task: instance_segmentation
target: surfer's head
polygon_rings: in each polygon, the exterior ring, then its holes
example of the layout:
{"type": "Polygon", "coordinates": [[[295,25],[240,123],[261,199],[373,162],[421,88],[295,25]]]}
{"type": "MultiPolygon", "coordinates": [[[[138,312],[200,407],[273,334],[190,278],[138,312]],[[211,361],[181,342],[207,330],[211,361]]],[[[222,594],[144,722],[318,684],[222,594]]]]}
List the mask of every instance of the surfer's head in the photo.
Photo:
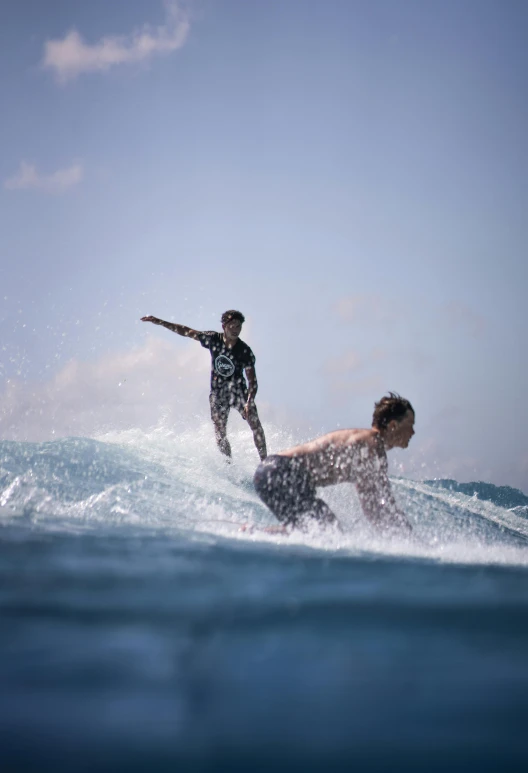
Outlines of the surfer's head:
{"type": "Polygon", "coordinates": [[[381,398],[375,405],[372,422],[372,426],[379,430],[386,429],[388,425],[391,421],[401,421],[404,417],[407,411],[412,411],[414,415],[414,410],[410,402],[406,399],[393,392],[389,392],[389,394],[381,398]]]}
{"type": "Polygon", "coordinates": [[[227,342],[233,345],[239,337],[242,327],[242,325],[245,320],[244,316],[241,312],[234,310],[228,310],[222,314],[221,320],[225,338],[227,342]]]}
{"type": "Polygon", "coordinates": [[[390,391],[387,396],[382,397],[375,405],[372,422],[372,426],[386,436],[389,441],[391,447],[397,446],[406,448],[414,432],[414,425],[415,415],[414,410],[410,402],[406,399],[390,391]]]}
{"type": "Polygon", "coordinates": [[[234,310],[228,310],[223,313],[221,317],[221,323],[223,327],[229,322],[234,320],[239,321],[242,325],[245,321],[245,317],[240,311],[234,310]]]}

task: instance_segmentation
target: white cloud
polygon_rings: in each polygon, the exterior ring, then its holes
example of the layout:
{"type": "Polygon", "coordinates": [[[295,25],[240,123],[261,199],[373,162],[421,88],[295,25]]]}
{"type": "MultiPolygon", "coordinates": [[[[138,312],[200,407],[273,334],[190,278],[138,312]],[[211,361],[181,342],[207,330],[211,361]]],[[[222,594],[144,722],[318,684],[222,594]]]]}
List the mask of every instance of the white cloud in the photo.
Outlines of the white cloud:
{"type": "Polygon", "coordinates": [[[384,387],[384,382],[380,374],[375,374],[371,376],[353,378],[337,377],[333,378],[328,387],[333,405],[343,405],[350,404],[351,398],[356,397],[364,397],[383,393],[384,387]]]}
{"type": "MultiPolygon", "coordinates": [[[[38,442],[69,436],[97,437],[103,433],[134,428],[146,431],[159,426],[175,432],[197,430],[205,424],[210,428],[210,444],[215,447],[208,402],[210,354],[192,341],[167,341],[151,336],[143,345],[128,351],[109,354],[93,362],[72,360],[46,381],[30,384],[10,380],[0,395],[0,437],[5,440],[30,441],[38,442]]],[[[389,456],[392,472],[413,478],[451,477],[460,481],[483,480],[527,489],[528,454],[509,455],[499,460],[492,444],[483,449],[457,430],[463,410],[447,405],[433,416],[433,427],[422,429],[422,415],[418,414],[417,434],[407,451],[393,450],[389,456]]],[[[305,416],[300,426],[290,407],[282,412],[280,405],[270,405],[258,399],[259,411],[264,423],[270,451],[275,452],[315,436],[306,425],[305,416]]],[[[381,395],[386,386],[375,376],[334,383],[330,397],[334,404],[342,399],[350,404],[350,394],[365,396],[381,395]]],[[[242,425],[242,420],[234,413],[229,429],[242,425]]]]}
{"type": "Polygon", "coordinates": [[[322,367],[323,373],[333,376],[354,371],[356,371],[362,367],[363,363],[359,354],[351,349],[342,353],[339,357],[331,358],[325,361],[322,367]]]}
{"type": "Polygon", "coordinates": [[[474,338],[480,338],[485,334],[487,327],[487,322],[485,318],[467,305],[458,301],[452,301],[438,309],[442,322],[449,324],[452,328],[469,335],[474,338]]]}
{"type": "Polygon", "coordinates": [[[47,381],[35,384],[25,384],[13,381],[8,382],[4,394],[0,396],[0,438],[14,440],[43,441],[62,436],[81,435],[92,436],[102,431],[125,429],[132,427],[147,429],[158,424],[163,417],[172,425],[189,421],[195,414],[201,421],[209,419],[208,395],[210,360],[207,352],[190,342],[183,350],[153,337],[142,346],[127,352],[108,355],[95,362],[71,361],[47,381]]]}
{"type": "Polygon", "coordinates": [[[11,190],[36,189],[51,193],[59,193],[80,183],[83,177],[83,168],[80,163],[76,163],[69,167],[64,169],[60,169],[48,175],[39,174],[35,166],[24,161],[22,161],[16,174],[4,182],[4,187],[11,190]]]}
{"type": "Polygon", "coordinates": [[[179,3],[171,0],[165,3],[167,12],[164,24],[153,28],[147,25],[127,35],[107,36],[92,44],[85,43],[80,34],[75,30],[69,31],[63,39],[49,40],[45,42],[42,66],[52,71],[60,83],[64,83],[75,78],[82,73],[103,72],[114,66],[122,64],[132,64],[145,61],[155,54],[168,54],[184,46],[190,27],[188,16],[182,9],[179,3]]]}
{"type": "Polygon", "coordinates": [[[367,322],[371,324],[378,324],[391,328],[406,318],[405,308],[393,299],[374,294],[357,294],[340,298],[335,305],[335,311],[340,321],[346,323],[367,322]]]}
{"type": "Polygon", "coordinates": [[[369,351],[368,355],[360,355],[356,350],[347,350],[337,357],[326,359],[322,366],[323,373],[331,377],[344,374],[349,375],[388,358],[388,353],[384,349],[377,347],[369,351]]]}
{"type": "Polygon", "coordinates": [[[351,397],[375,394],[383,391],[384,383],[382,376],[377,366],[387,359],[387,352],[379,348],[375,348],[366,354],[361,355],[353,350],[344,351],[341,355],[325,360],[320,368],[326,387],[334,404],[342,404],[350,402],[351,397]],[[369,372],[374,369],[375,373],[369,372]]]}
{"type": "Polygon", "coordinates": [[[334,311],[340,322],[348,324],[367,324],[381,328],[392,334],[397,327],[411,323],[419,317],[421,330],[425,324],[435,330],[444,329],[447,325],[453,330],[475,338],[481,337],[485,333],[487,326],[487,319],[464,303],[454,300],[442,305],[432,304],[428,298],[414,298],[402,301],[389,296],[374,294],[357,294],[340,298],[334,306],[334,311]]]}

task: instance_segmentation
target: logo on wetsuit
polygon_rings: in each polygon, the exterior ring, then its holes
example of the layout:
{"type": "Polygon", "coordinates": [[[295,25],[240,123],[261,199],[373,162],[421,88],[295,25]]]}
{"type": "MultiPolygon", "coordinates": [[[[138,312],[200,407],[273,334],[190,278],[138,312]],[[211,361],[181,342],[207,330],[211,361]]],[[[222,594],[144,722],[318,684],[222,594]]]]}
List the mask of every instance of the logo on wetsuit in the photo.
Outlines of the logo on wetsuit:
{"type": "Polygon", "coordinates": [[[235,366],[233,362],[225,355],[221,354],[215,360],[215,369],[218,374],[224,377],[229,377],[233,374],[235,370],[235,366]]]}

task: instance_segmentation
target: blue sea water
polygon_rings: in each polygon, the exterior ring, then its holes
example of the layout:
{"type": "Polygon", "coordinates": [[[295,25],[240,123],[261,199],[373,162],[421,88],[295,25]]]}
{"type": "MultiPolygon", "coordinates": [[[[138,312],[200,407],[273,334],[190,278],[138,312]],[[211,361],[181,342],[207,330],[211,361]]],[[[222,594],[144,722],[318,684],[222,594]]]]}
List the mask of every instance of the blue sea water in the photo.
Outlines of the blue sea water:
{"type": "MultiPolygon", "coordinates": [[[[322,493],[343,523],[344,534],[319,532],[274,537],[263,530],[275,521],[252,490],[251,478],[258,459],[246,427],[232,438],[236,461],[228,467],[214,447],[209,426],[187,432],[129,430],[94,439],[75,438],[39,443],[0,442],[0,770],[4,771],[97,771],[406,770],[523,770],[528,763],[528,522],[522,500],[505,507],[504,490],[477,483],[465,492],[456,481],[393,480],[396,496],[415,528],[413,541],[380,539],[365,522],[351,486],[343,485],[322,493]]],[[[279,430],[269,436],[273,448],[289,445],[279,430]]]]}

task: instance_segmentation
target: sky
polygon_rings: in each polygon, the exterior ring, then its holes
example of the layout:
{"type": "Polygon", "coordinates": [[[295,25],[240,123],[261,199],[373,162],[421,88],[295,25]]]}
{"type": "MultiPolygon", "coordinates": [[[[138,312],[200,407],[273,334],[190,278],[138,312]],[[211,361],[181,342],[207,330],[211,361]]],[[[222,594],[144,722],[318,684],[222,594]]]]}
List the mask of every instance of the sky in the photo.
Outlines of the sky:
{"type": "Polygon", "coordinates": [[[0,33],[0,438],[31,441],[133,427],[180,426],[208,418],[209,353],[195,343],[138,320],[147,313],[201,330],[220,330],[220,313],[234,307],[246,315],[242,338],[254,349],[259,387],[257,402],[272,453],[280,450],[278,426],[300,441],[340,427],[370,426],[374,402],[391,389],[410,399],[416,411],[416,434],[408,450],[392,452],[392,472],[415,478],[443,477],[516,486],[528,493],[528,373],[526,357],[528,253],[528,5],[522,0],[171,0],[3,0],[0,33]]]}

